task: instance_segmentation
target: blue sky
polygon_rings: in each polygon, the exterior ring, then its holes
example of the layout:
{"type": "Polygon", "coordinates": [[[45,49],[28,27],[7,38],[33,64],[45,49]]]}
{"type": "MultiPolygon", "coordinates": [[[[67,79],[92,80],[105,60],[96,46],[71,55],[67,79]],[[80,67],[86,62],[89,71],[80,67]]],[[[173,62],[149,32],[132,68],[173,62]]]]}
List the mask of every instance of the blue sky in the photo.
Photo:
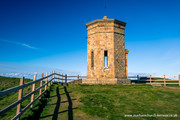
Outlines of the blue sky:
{"type": "Polygon", "coordinates": [[[1,53],[0,62],[0,72],[13,72],[32,71],[36,72],[36,67],[40,71],[57,69],[55,70],[64,70],[86,74],[87,38],[86,40],[87,33],[85,24],[96,19],[101,19],[104,15],[104,5],[106,4],[108,18],[118,19],[127,23],[125,31],[125,47],[130,50],[128,57],[128,68],[130,73],[140,73],[176,75],[180,73],[180,15],[180,2],[177,0],[50,0],[0,0],[0,49],[1,53]],[[25,67],[28,69],[21,69],[25,67]]]}

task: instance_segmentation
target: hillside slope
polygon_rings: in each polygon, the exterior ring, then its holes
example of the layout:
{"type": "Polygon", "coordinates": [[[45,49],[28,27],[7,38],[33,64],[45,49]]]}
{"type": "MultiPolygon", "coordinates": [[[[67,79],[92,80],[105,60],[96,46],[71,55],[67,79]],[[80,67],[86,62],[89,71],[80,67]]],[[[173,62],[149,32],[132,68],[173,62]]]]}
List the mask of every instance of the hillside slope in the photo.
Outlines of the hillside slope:
{"type": "MultiPolygon", "coordinates": [[[[22,116],[21,119],[26,120],[39,119],[43,119],[47,120],[52,119],[59,119],[63,120],[72,119],[85,120],[83,119],[94,120],[117,120],[121,119],[126,120],[140,120],[138,119],[149,120],[153,119],[162,120],[176,120],[180,119],[180,89],[170,89],[162,87],[153,87],[149,85],[131,85],[133,86],[125,85],[79,85],[69,84],[68,86],[55,83],[48,89],[46,94],[42,98],[42,99],[37,101],[32,109],[28,109],[22,116]],[[150,117],[138,117],[138,115],[153,115],[150,117]],[[167,117],[167,115],[171,115],[174,117],[167,117]],[[130,116],[134,114],[134,117],[130,116]]],[[[1,90],[9,87],[19,83],[19,78],[10,78],[0,77],[0,86],[1,90]]],[[[7,96],[0,99],[0,110],[17,99],[17,92],[7,96]]],[[[16,113],[16,108],[14,108],[3,116],[0,117],[0,119],[5,120],[11,119],[16,113]]],[[[24,94],[30,92],[32,86],[28,86],[24,91],[24,94]]],[[[22,107],[31,101],[29,99],[23,102],[22,107]]],[[[24,80],[28,82],[32,80],[24,80]]],[[[35,86],[39,86],[39,82],[38,84],[35,86]]]]}

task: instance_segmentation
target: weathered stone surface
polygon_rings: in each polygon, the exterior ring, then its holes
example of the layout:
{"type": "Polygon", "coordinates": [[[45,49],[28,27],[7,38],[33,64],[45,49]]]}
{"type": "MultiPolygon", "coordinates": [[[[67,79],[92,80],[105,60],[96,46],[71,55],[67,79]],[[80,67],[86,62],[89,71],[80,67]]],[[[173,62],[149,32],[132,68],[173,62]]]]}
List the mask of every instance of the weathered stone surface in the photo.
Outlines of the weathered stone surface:
{"type": "Polygon", "coordinates": [[[104,79],[82,79],[82,84],[117,84],[117,79],[116,78],[112,79],[113,78],[107,79],[108,78],[104,79]]]}
{"type": "Polygon", "coordinates": [[[87,44],[87,79],[83,79],[82,82],[84,84],[115,84],[122,83],[129,84],[129,80],[127,80],[127,69],[126,67],[127,63],[126,58],[127,60],[125,48],[124,31],[126,23],[115,19],[109,19],[105,17],[107,19],[98,19],[86,24],[88,37],[87,44]],[[108,51],[108,66],[104,68],[104,51],[108,51]],[[118,82],[120,81],[118,80],[124,80],[122,81],[118,82]]]}

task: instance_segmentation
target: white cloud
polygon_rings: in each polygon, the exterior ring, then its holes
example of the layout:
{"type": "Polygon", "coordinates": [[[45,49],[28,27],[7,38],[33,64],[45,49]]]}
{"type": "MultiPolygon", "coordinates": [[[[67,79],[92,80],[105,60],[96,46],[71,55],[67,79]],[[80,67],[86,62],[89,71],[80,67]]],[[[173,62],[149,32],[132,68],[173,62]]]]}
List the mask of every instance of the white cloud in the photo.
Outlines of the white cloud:
{"type": "Polygon", "coordinates": [[[8,43],[22,46],[32,49],[39,49],[37,48],[32,46],[25,43],[23,43],[16,41],[12,41],[8,40],[0,39],[1,42],[5,42],[8,43]]]}
{"type": "Polygon", "coordinates": [[[38,49],[34,47],[27,44],[22,43],[21,45],[32,49],[38,49]]]}

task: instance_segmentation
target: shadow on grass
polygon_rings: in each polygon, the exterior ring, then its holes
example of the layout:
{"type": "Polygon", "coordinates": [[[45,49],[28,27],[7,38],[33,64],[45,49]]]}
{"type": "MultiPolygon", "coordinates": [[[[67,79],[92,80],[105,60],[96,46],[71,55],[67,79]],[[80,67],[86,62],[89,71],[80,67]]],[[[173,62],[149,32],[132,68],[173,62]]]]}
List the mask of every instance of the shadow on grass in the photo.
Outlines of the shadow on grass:
{"type": "Polygon", "coordinates": [[[56,89],[57,99],[56,107],[55,108],[52,120],[57,120],[58,116],[58,112],[60,107],[61,99],[59,92],[59,85],[56,89]]]}
{"type": "MultiPolygon", "coordinates": [[[[55,115],[53,114],[49,115],[40,117],[41,118],[45,118],[50,117],[55,115]]],[[[68,110],[63,110],[65,111],[58,112],[58,114],[64,113],[70,111],[68,110]]],[[[74,109],[78,109],[78,107],[74,107],[76,108],[71,108],[74,109]]],[[[68,119],[69,120],[69,116],[68,119]]]]}
{"type": "MultiPolygon", "coordinates": [[[[59,103],[67,103],[69,101],[62,101],[59,103]]],[[[49,105],[56,105],[56,103],[51,103],[53,104],[46,104],[49,105]]],[[[70,99],[73,100],[78,100],[76,99],[70,99]]],[[[60,95],[61,95],[61,94],[60,93],[60,95]]]]}
{"type": "Polygon", "coordinates": [[[63,113],[68,112],[68,120],[73,120],[73,109],[77,109],[79,107],[73,108],[72,109],[73,103],[72,105],[72,100],[77,100],[75,99],[71,99],[70,95],[68,94],[72,92],[68,92],[66,86],[64,86],[64,90],[67,97],[67,101],[62,101],[61,100],[60,94],[61,95],[60,93],[59,95],[59,87],[56,88],[56,90],[57,96],[56,94],[57,98],[57,102],[50,105],[55,105],[56,103],[56,106],[53,114],[45,116],[40,117],[40,118],[44,118],[51,117],[52,115],[52,120],[57,120],[58,118],[58,114],[59,114],[63,113]],[[63,110],[65,111],[58,112],[60,107],[61,102],[62,103],[65,103],[68,102],[69,106],[68,104],[68,110],[63,110]]]}
{"type": "Polygon", "coordinates": [[[38,104],[34,105],[33,108],[29,109],[34,113],[31,115],[30,115],[27,117],[22,118],[22,120],[38,120],[40,118],[40,114],[42,113],[44,107],[46,106],[48,99],[50,96],[51,86],[49,91],[48,89],[38,102],[38,104]]]}
{"type": "Polygon", "coordinates": [[[73,106],[71,98],[67,90],[66,86],[64,86],[64,90],[66,94],[68,102],[69,102],[68,109],[68,120],[73,120],[73,111],[72,106],[73,106]]]}
{"type": "MultiPolygon", "coordinates": [[[[55,96],[50,96],[50,98],[57,97],[57,95],[53,95],[55,96]]],[[[64,95],[66,93],[61,93],[63,94],[58,94],[60,95],[64,95]]]]}

